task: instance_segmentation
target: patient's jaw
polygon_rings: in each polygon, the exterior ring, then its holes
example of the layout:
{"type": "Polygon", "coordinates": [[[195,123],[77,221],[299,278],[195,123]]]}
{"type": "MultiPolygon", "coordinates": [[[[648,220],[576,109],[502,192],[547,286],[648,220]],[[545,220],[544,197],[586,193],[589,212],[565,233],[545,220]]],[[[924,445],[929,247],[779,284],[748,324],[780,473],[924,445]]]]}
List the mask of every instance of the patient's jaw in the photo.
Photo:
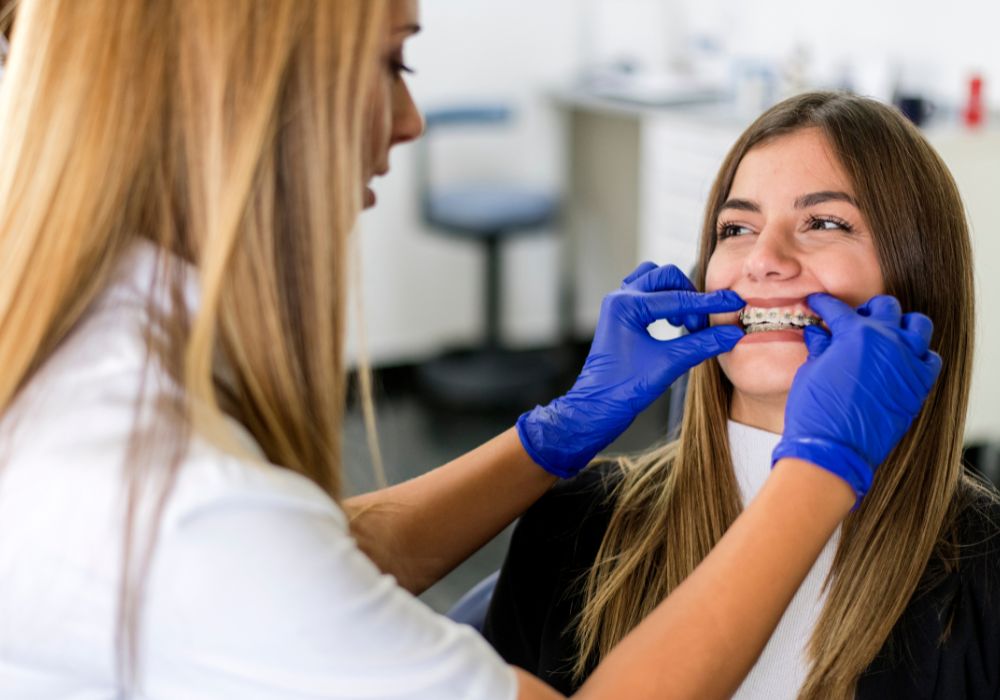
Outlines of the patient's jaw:
{"type": "Polygon", "coordinates": [[[853,185],[820,129],[808,127],[753,148],[741,161],[725,204],[717,217],[717,243],[706,272],[706,291],[728,288],[738,292],[749,304],[742,312],[712,315],[712,324],[740,323],[748,333],[732,352],[719,356],[720,366],[734,387],[731,416],[734,420],[775,432],[782,432],[785,401],[795,373],[807,356],[801,328],[819,321],[804,299],[813,292],[827,292],[856,307],[885,289],[870,229],[855,202],[853,185]]]}

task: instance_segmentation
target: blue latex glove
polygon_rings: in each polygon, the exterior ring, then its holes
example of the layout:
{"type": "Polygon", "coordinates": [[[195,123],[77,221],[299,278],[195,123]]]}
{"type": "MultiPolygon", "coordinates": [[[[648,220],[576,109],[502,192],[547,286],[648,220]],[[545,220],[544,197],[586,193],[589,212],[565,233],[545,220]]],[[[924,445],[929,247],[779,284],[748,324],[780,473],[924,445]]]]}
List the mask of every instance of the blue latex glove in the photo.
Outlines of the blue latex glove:
{"type": "Polygon", "coordinates": [[[861,500],[871,485],[874,472],[904,435],[922,407],[941,369],[941,357],[929,349],[933,325],[927,316],[917,313],[902,314],[899,302],[892,296],[875,296],[856,310],[826,293],[808,296],[808,305],[825,321],[831,332],[815,326],[804,329],[808,358],[795,375],[786,405],[783,436],[772,454],[772,464],[787,456],[809,461],[847,480],[861,500]]]}
{"type": "Polygon", "coordinates": [[[657,398],[682,374],[704,360],[732,349],[744,334],[740,327],[731,325],[708,328],[707,314],[737,311],[746,304],[735,292],[724,290],[706,294],[698,293],[683,272],[674,266],[657,267],[654,263],[644,263],[624,280],[621,289],[605,297],[589,355],[577,380],[568,393],[545,406],[539,406],[519,417],[517,428],[522,444],[535,462],[558,477],[573,476],[627,428],[638,414],[657,398]],[[674,325],[684,325],[697,332],[669,341],[655,340],[646,328],[658,319],[666,319],[674,325]]]}

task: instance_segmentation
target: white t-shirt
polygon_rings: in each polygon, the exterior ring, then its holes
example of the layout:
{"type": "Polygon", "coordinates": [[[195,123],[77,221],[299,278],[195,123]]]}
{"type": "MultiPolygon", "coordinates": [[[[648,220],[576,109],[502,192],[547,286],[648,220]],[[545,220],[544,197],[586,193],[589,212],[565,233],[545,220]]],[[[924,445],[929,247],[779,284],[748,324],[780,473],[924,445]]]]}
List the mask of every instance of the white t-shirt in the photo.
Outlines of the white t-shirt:
{"type": "MultiPolygon", "coordinates": [[[[381,574],[356,546],[340,508],[309,480],[268,463],[248,433],[233,421],[231,428],[252,457],[236,459],[195,436],[162,519],[148,579],[141,630],[139,698],[251,698],[386,698],[440,700],[455,698],[512,699],[517,693],[514,673],[471,628],[451,623],[400,588],[392,577],[381,574]]],[[[139,242],[123,260],[118,277],[70,337],[34,377],[0,422],[0,698],[85,700],[122,697],[116,678],[116,635],[123,538],[123,466],[146,356],[142,334],[156,247],[139,242]]],[[[147,377],[154,394],[177,388],[155,365],[147,377]]],[[[189,269],[188,304],[197,304],[197,289],[189,269]]]]}
{"type": "MultiPolygon", "coordinates": [[[[807,646],[826,599],[823,585],[830,571],[839,541],[840,531],[839,527],[822,551],[792,600],[758,660],[733,697],[737,700],[794,700],[798,695],[809,669],[807,646]]],[[[729,420],[728,426],[729,440],[734,470],[741,492],[744,505],[748,504],[762,488],[770,473],[771,454],[782,436],[729,420]]]]}

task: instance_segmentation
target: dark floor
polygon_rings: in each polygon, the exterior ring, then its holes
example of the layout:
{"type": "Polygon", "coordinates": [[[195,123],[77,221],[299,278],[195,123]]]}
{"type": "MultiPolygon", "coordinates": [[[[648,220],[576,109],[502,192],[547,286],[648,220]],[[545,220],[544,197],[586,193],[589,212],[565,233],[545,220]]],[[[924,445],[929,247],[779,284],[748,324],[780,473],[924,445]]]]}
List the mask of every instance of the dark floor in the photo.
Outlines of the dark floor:
{"type": "MultiPolygon", "coordinates": [[[[464,453],[512,426],[521,412],[535,403],[491,411],[451,410],[433,407],[417,387],[415,368],[397,368],[380,373],[376,378],[376,406],[380,445],[389,483],[395,483],[423,473],[464,453]]],[[[501,565],[510,535],[510,527],[421,597],[434,609],[444,612],[467,590],[501,565]]],[[[374,482],[371,459],[367,446],[361,413],[355,406],[349,410],[346,422],[344,453],[349,492],[356,493],[370,489],[374,482]]],[[[660,439],[667,428],[667,402],[661,399],[647,410],[609,450],[613,452],[637,451],[660,439]]],[[[553,387],[554,393],[572,383],[574,370],[553,387]]],[[[573,359],[566,362],[578,368],[582,363],[583,350],[574,350],[573,359]]]]}

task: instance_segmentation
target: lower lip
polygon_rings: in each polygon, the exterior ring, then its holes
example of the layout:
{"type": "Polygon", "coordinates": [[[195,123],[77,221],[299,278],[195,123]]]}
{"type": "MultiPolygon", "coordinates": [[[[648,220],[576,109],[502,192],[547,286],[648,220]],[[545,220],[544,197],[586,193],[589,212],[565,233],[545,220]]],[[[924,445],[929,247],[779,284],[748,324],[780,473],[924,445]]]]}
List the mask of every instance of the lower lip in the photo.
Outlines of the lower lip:
{"type": "Polygon", "coordinates": [[[364,207],[367,208],[373,207],[376,204],[377,198],[374,192],[371,188],[366,186],[364,190],[364,207]]]}
{"type": "Polygon", "coordinates": [[[794,330],[778,330],[774,331],[765,331],[747,334],[740,340],[738,344],[779,342],[793,342],[804,343],[803,332],[794,330]]]}

